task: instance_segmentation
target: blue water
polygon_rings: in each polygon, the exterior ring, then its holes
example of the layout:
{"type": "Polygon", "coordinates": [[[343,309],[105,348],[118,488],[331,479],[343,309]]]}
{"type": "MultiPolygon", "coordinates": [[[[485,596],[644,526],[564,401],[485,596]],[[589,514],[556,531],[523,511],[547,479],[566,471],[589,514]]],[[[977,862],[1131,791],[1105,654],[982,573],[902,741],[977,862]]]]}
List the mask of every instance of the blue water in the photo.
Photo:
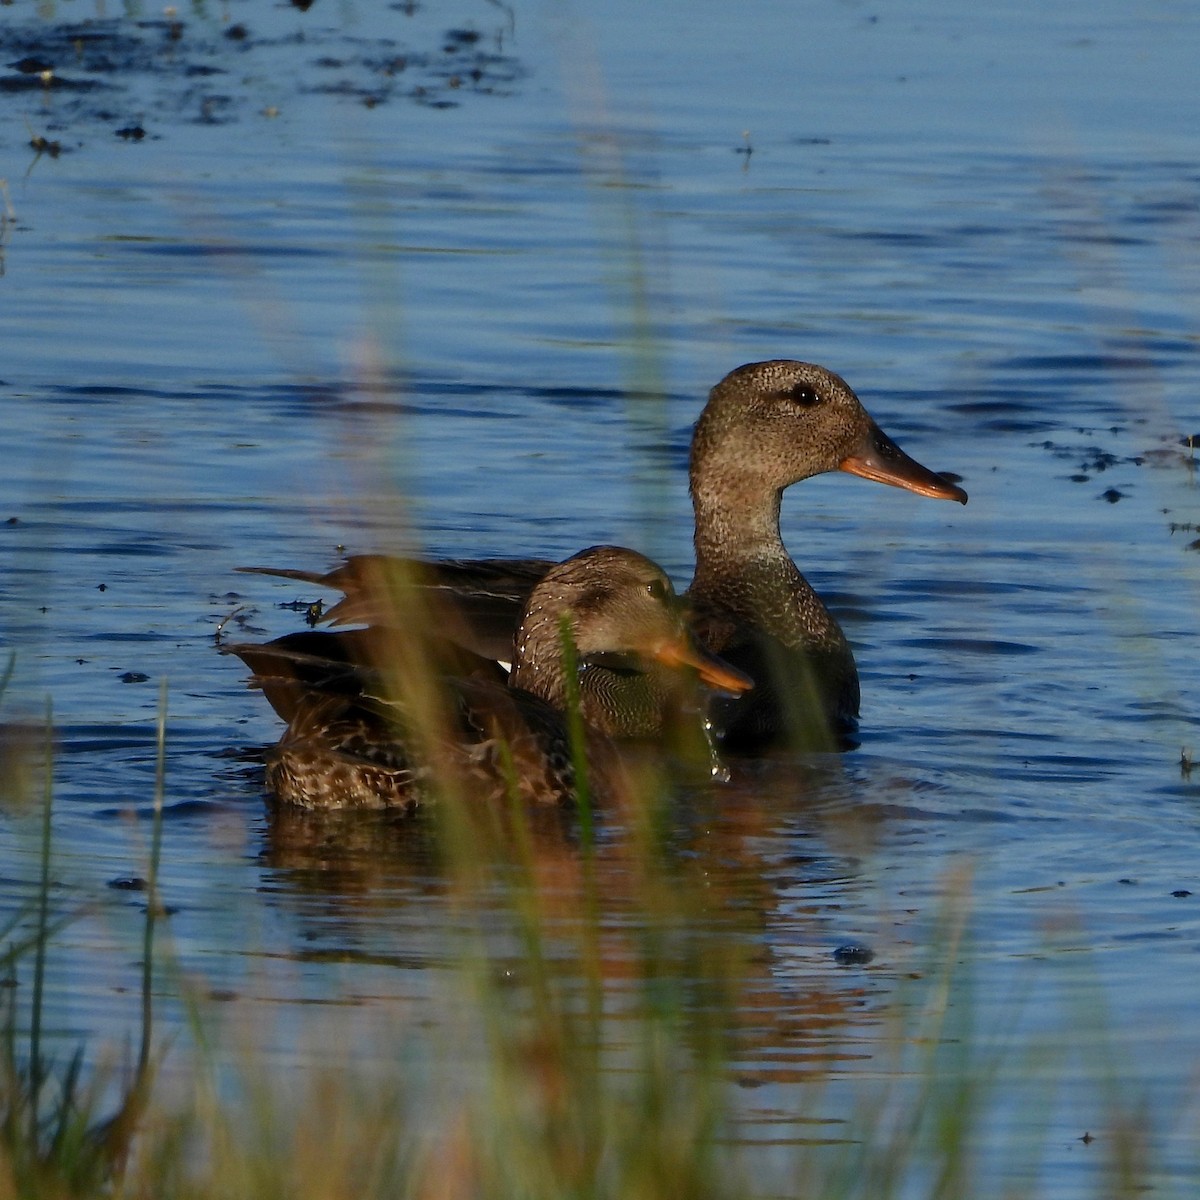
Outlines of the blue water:
{"type": "MultiPolygon", "coordinates": [[[[966,510],[836,476],[803,483],[784,499],[785,540],[854,639],[864,688],[862,747],[832,766],[736,779],[706,852],[759,874],[766,1004],[746,1103],[748,1142],[788,1142],[803,1107],[788,1066],[830,1046],[805,1016],[805,996],[840,997],[837,1080],[884,1067],[876,1016],[924,956],[955,871],[970,866],[970,967],[982,1027],[1003,1026],[1011,995],[1032,989],[1021,1019],[1032,1035],[1112,1050],[1120,1086],[1159,1116],[1162,1181],[1190,1194],[1195,1130],[1171,1134],[1200,1050],[1194,995],[1200,932],[1200,773],[1181,773],[1181,752],[1200,754],[1198,491],[1185,435],[1200,432],[1200,95],[1195,86],[1200,13],[1185,5],[783,4],[533,5],[506,11],[467,0],[457,10],[229,5],[250,36],[235,43],[207,8],[186,9],[183,48],[164,55],[161,29],[113,18],[133,46],[102,94],[0,88],[0,167],[9,209],[0,282],[0,645],[18,650],[8,716],[39,718],[50,695],[56,724],[57,877],[101,906],[62,937],[61,1031],[123,1038],[136,1016],[136,898],[104,884],[143,871],[159,680],[171,685],[165,874],[173,946],[185,969],[263,1031],[264,1055],[292,1062],[320,998],[364,1047],[376,1027],[436,1008],[446,909],[423,851],[289,846],[267,820],[254,764],[279,727],[212,636],[232,611],[265,636],[296,627],[297,586],[234,575],[239,564],[323,567],[348,550],[417,545],[439,554],[525,553],[557,557],[605,540],[649,550],[683,582],[691,570],[686,443],[707,389],[735,364],[781,355],[823,362],[847,378],[881,425],[926,465],[963,476],[966,510]],[[855,940],[875,950],[870,967],[836,967],[832,949],[855,940]],[[451,25],[484,34],[466,49],[441,50],[451,25]],[[33,154],[30,133],[61,142],[59,157],[33,154]],[[222,73],[188,78],[189,60],[222,73]],[[143,141],[114,136],[136,121],[143,141]]],[[[1039,1179],[1048,1196],[1094,1194],[1105,1104],[1082,1054],[1052,1071],[1061,1099],[1039,1131],[1043,1163],[987,1147],[996,1180],[1039,1179]]],[[[34,878],[31,817],[2,826],[10,901],[34,878]]],[[[17,7],[0,17],[3,42],[104,12],[17,7]]],[[[1019,1135],[1028,1084],[1014,1079],[997,1104],[1019,1135]]]]}

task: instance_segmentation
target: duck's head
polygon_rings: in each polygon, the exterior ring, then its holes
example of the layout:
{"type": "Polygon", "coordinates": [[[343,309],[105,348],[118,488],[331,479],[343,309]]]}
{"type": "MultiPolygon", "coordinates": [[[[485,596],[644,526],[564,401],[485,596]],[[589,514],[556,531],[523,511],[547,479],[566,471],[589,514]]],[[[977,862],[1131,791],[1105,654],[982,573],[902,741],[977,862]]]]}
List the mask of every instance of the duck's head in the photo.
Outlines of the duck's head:
{"type": "Polygon", "coordinates": [[[666,574],[656,563],[636,552],[620,547],[596,546],[579,553],[552,568],[532,592],[517,636],[513,683],[535,690],[530,683],[547,664],[560,661],[564,623],[569,629],[580,665],[601,665],[636,670],[647,670],[652,663],[695,670],[705,686],[736,694],[751,688],[751,679],[698,647],[687,629],[683,609],[666,574]]]}
{"type": "Polygon", "coordinates": [[[772,360],[740,366],[715,386],[697,424],[692,444],[692,490],[713,486],[728,489],[736,478],[744,486],[777,492],[801,480],[820,473],[842,470],[934,498],[968,501],[964,490],[913,460],[875,424],[849,385],[835,373],[815,364],[791,360],[772,360]]]}

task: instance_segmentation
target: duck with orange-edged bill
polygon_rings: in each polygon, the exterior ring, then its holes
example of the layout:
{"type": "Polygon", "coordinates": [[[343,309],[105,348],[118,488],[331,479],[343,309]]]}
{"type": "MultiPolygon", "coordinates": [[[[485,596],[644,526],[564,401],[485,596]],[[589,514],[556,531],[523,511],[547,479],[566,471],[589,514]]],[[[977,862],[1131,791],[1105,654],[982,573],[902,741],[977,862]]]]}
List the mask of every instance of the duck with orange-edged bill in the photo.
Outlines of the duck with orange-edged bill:
{"type": "MultiPolygon", "coordinates": [[[[686,594],[698,643],[753,678],[755,689],[721,704],[713,729],[725,747],[747,751],[782,741],[803,747],[834,747],[852,742],[861,703],[858,674],[851,648],[840,626],[788,554],[779,529],[782,494],[789,486],[818,474],[841,471],[927,497],[967,503],[967,493],[954,482],[915,461],[878,427],[844,379],[814,363],[780,359],[747,364],[729,373],[712,390],[692,436],[689,475],[694,514],[695,572],[686,594]]],[[[307,581],[345,593],[324,618],[334,624],[387,623],[397,584],[423,586],[452,603],[460,642],[487,658],[504,659],[524,602],[551,564],[539,559],[414,561],[362,554],[327,573],[258,567],[245,570],[307,581]]],[[[668,712],[652,674],[636,679],[598,677],[595,687],[627,692],[622,708],[629,726],[616,734],[654,735],[668,712]]]]}
{"type": "MultiPolygon", "coordinates": [[[[621,696],[602,684],[611,672],[634,677],[653,671],[660,688],[666,672],[679,680],[679,695],[693,695],[696,687],[738,694],[751,688],[751,680],[694,644],[666,573],[642,555],[618,547],[596,546],[550,568],[532,589],[514,640],[512,670],[506,679],[495,663],[426,630],[408,638],[383,625],[341,632],[305,631],[264,643],[226,646],[252,669],[253,680],[288,727],[267,760],[267,785],[276,802],[308,809],[409,808],[449,784],[467,798],[488,802],[506,796],[542,804],[569,801],[578,783],[566,713],[574,701],[582,718],[590,787],[602,795],[613,788],[620,770],[609,733],[622,727],[621,696]]],[[[690,710],[701,720],[702,704],[690,710]]]]}

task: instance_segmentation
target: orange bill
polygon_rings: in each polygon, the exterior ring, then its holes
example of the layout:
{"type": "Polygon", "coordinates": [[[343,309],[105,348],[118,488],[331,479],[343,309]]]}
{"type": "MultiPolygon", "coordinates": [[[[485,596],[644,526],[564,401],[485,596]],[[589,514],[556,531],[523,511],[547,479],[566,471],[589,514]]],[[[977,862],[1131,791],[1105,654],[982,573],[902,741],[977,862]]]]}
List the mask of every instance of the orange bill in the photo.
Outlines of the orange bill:
{"type": "Polygon", "coordinates": [[[733,694],[745,692],[754,686],[751,678],[714,656],[697,648],[687,638],[661,643],[653,652],[653,657],[659,662],[670,667],[690,667],[698,672],[701,682],[713,689],[733,694]]]}
{"type": "Polygon", "coordinates": [[[968,497],[965,491],[936,473],[924,467],[909,456],[876,425],[872,424],[867,433],[853,452],[839,464],[841,470],[869,479],[905,489],[927,497],[954,500],[966,504],[968,497]]]}

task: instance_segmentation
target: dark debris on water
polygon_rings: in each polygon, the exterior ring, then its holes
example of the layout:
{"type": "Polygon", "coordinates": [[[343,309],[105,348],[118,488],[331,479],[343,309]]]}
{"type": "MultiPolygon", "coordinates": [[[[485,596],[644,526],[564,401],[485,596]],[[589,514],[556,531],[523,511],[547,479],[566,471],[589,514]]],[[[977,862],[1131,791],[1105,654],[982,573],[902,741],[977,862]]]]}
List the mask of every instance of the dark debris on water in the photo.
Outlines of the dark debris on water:
{"type": "Polygon", "coordinates": [[[147,881],[143,877],[130,876],[126,877],[119,877],[109,880],[107,885],[110,889],[128,891],[145,891],[148,887],[147,881]]]}
{"type": "Polygon", "coordinates": [[[30,139],[29,146],[39,154],[45,153],[52,158],[58,158],[63,148],[61,142],[47,139],[43,136],[37,135],[30,139]]]}
{"type": "MultiPolygon", "coordinates": [[[[263,60],[259,73],[279,80],[278,51],[294,58],[285,75],[297,94],[341,95],[372,107],[398,99],[430,107],[457,107],[470,95],[501,95],[509,92],[525,74],[521,61],[503,51],[507,31],[452,28],[428,37],[429,45],[403,45],[390,37],[353,37],[328,27],[276,37],[260,37],[246,21],[113,18],[78,21],[30,21],[0,26],[0,101],[43,91],[56,97],[49,120],[52,130],[72,129],[83,124],[106,124],[128,142],[144,138],[140,114],[153,110],[157,122],[226,123],[263,112],[246,61],[263,60]]],[[[37,152],[56,155],[62,143],[42,134],[30,143],[37,152]]]]}
{"type": "Polygon", "coordinates": [[[866,965],[873,961],[874,953],[869,946],[861,943],[847,943],[837,947],[833,952],[834,961],[840,966],[866,965]]]}

